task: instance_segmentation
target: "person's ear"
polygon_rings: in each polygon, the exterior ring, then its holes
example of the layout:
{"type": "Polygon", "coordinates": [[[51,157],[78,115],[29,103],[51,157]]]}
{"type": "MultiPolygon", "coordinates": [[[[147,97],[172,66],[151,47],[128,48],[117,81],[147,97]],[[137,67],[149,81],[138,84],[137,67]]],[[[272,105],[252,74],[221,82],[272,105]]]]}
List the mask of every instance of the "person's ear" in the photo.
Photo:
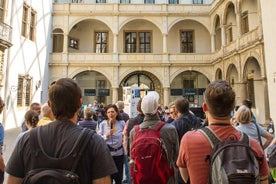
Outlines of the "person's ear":
{"type": "Polygon", "coordinates": [[[206,103],[204,102],[203,101],[202,108],[204,112],[208,111],[208,108],[206,103]]]}
{"type": "Polygon", "coordinates": [[[49,99],[47,102],[47,103],[49,107],[51,107],[51,103],[49,99]]]}

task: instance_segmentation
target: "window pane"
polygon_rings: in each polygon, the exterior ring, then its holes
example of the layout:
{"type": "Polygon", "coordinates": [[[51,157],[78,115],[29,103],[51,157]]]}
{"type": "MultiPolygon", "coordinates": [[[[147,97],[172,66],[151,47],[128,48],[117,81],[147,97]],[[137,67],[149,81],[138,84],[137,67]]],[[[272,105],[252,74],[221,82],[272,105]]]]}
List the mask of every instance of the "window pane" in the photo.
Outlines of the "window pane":
{"type": "Polygon", "coordinates": [[[120,0],[120,3],[125,4],[129,4],[130,2],[130,0],[120,0]]]}
{"type": "Polygon", "coordinates": [[[169,4],[179,4],[179,1],[177,0],[169,0],[169,4]]]}
{"type": "Polygon", "coordinates": [[[185,31],[181,32],[181,51],[179,52],[186,53],[192,53],[193,51],[193,31],[185,31]]]}
{"type": "Polygon", "coordinates": [[[26,79],[26,87],[25,92],[26,90],[25,101],[25,106],[29,106],[30,105],[31,95],[31,79],[26,79]]]}
{"type": "Polygon", "coordinates": [[[136,41],[137,33],[135,32],[129,32],[124,35],[126,35],[125,38],[125,43],[126,49],[124,50],[128,53],[132,53],[136,52],[136,41]]]}
{"type": "Polygon", "coordinates": [[[149,53],[150,51],[150,40],[151,42],[150,33],[148,32],[140,32],[139,35],[139,40],[140,38],[139,42],[140,40],[139,51],[141,53],[149,53]]]}
{"type": "Polygon", "coordinates": [[[144,0],[144,4],[154,4],[156,2],[153,0],[144,0]]]}
{"type": "Polygon", "coordinates": [[[23,77],[19,76],[21,77],[18,77],[18,83],[17,87],[18,85],[17,90],[17,104],[18,106],[22,106],[23,100],[23,81],[24,83],[23,77]]]}
{"type": "Polygon", "coordinates": [[[95,33],[96,37],[96,47],[95,45],[96,51],[94,52],[99,53],[106,53],[107,51],[107,39],[108,35],[107,34],[109,33],[105,32],[97,32],[95,33]]]}
{"type": "Polygon", "coordinates": [[[203,1],[201,0],[193,0],[193,4],[203,4],[203,1]]]}

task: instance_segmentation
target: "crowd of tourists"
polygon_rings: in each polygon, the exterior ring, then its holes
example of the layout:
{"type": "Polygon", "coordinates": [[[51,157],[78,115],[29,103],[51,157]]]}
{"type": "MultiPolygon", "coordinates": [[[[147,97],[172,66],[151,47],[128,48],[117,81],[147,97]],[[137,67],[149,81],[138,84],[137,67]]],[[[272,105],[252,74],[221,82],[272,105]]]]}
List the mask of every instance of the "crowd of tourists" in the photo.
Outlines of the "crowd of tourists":
{"type": "MultiPolygon", "coordinates": [[[[148,92],[137,104],[137,115],[131,118],[124,110],[124,101],[106,105],[95,100],[90,104],[85,105],[82,101],[82,93],[80,88],[74,80],[67,78],[62,78],[50,87],[48,94],[50,100],[41,107],[39,103],[33,103],[25,115],[22,125],[22,132],[18,135],[15,148],[6,165],[2,157],[0,155],[0,171],[8,173],[7,184],[34,183],[70,183],[78,182],[82,184],[105,184],[111,183],[120,184],[124,183],[143,184],[159,183],[164,184],[182,184],[191,183],[196,184],[217,183],[269,183],[273,178],[270,171],[274,168],[269,166],[264,150],[273,144],[274,132],[268,131],[258,122],[252,111],[252,102],[246,98],[241,104],[235,104],[235,92],[226,81],[220,80],[211,82],[204,93],[204,101],[201,107],[205,115],[203,119],[191,111],[189,101],[184,97],[178,98],[163,109],[159,103],[159,94],[154,91],[148,92]],[[238,172],[228,171],[228,165],[220,164],[230,160],[239,164],[232,165],[238,172]],[[231,148],[220,153],[218,157],[213,154],[214,150],[224,145],[231,148]],[[236,149],[231,149],[234,145],[240,147],[239,153],[235,154],[236,149]],[[223,157],[224,153],[229,157],[223,157]],[[253,156],[250,160],[248,155],[253,156]],[[255,167],[250,167],[251,163],[255,167]]],[[[0,144],[3,145],[3,132],[0,126],[0,144]]],[[[5,105],[0,97],[0,113],[5,105]]]]}

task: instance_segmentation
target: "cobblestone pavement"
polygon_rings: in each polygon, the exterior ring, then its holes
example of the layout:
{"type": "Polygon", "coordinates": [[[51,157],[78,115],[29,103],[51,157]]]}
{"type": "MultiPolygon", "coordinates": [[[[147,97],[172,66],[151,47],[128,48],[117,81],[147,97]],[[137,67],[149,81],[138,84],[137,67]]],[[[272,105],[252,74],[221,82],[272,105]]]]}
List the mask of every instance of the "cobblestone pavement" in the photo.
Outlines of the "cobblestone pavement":
{"type": "MultiPolygon", "coordinates": [[[[13,129],[5,130],[4,148],[3,156],[5,161],[6,164],[13,150],[15,143],[16,139],[18,135],[21,131],[21,128],[15,128],[13,129]]],[[[6,183],[6,179],[7,177],[5,176],[4,184],[6,183]]]]}

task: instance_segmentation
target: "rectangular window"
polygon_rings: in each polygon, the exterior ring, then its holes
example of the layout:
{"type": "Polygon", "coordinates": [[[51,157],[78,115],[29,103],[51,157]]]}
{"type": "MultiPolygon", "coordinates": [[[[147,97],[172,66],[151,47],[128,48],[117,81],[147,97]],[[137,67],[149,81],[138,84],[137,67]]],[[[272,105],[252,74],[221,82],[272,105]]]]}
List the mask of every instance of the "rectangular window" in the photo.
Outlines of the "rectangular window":
{"type": "Polygon", "coordinates": [[[27,23],[28,19],[28,11],[29,7],[24,3],[22,17],[22,21],[21,34],[22,36],[27,37],[27,31],[28,27],[27,29],[28,21],[27,23]]]}
{"type": "Polygon", "coordinates": [[[108,33],[106,32],[95,32],[95,43],[96,45],[95,44],[96,51],[94,52],[99,53],[107,53],[107,41],[108,33]]]}
{"type": "Polygon", "coordinates": [[[5,18],[5,13],[6,9],[5,11],[6,1],[4,0],[0,0],[0,21],[5,22],[4,20],[5,18]]]}
{"type": "Polygon", "coordinates": [[[193,4],[203,4],[203,0],[193,0],[193,4]]]}
{"type": "Polygon", "coordinates": [[[24,80],[23,76],[19,76],[18,78],[17,91],[17,106],[23,106],[23,90],[24,92],[23,87],[24,80]]]}
{"type": "Polygon", "coordinates": [[[31,78],[28,76],[20,76],[18,77],[17,92],[17,106],[18,106],[22,107],[23,105],[28,106],[30,105],[31,101],[31,94],[32,78],[31,78]]]}
{"type": "Polygon", "coordinates": [[[144,4],[155,4],[155,0],[144,0],[144,4]]]}
{"type": "Polygon", "coordinates": [[[137,33],[135,32],[129,32],[125,34],[125,52],[130,53],[135,53],[137,49],[136,50],[137,40],[137,33]]]}
{"type": "Polygon", "coordinates": [[[144,32],[126,32],[125,35],[125,52],[128,53],[150,53],[151,51],[151,32],[146,32],[142,31],[144,32]]]}
{"type": "Polygon", "coordinates": [[[139,52],[142,53],[150,53],[151,51],[151,37],[149,32],[140,32],[139,35],[139,52]]]}
{"type": "Polygon", "coordinates": [[[248,32],[249,30],[248,14],[248,13],[247,11],[243,13],[242,16],[242,24],[241,22],[242,26],[242,32],[243,34],[248,32]]]}
{"type": "Polygon", "coordinates": [[[31,101],[31,89],[32,79],[30,78],[26,78],[25,81],[25,106],[29,106],[31,101]]]}
{"type": "Polygon", "coordinates": [[[123,4],[130,4],[131,3],[130,0],[120,0],[120,3],[123,4]]]}
{"type": "Polygon", "coordinates": [[[226,42],[229,43],[233,41],[232,27],[233,26],[229,26],[226,30],[226,42]]]}
{"type": "Polygon", "coordinates": [[[184,53],[193,53],[194,51],[193,46],[194,48],[193,44],[194,45],[193,43],[194,31],[182,31],[181,34],[181,51],[179,52],[184,53]]]}
{"type": "Polygon", "coordinates": [[[96,3],[106,3],[106,0],[96,0],[96,3]]]}
{"type": "Polygon", "coordinates": [[[69,47],[75,49],[79,49],[79,40],[75,38],[69,37],[69,47]]]}
{"type": "Polygon", "coordinates": [[[179,4],[179,0],[169,0],[169,4],[179,4]]]}
{"type": "Polygon", "coordinates": [[[30,26],[30,37],[29,35],[30,40],[35,41],[35,37],[36,23],[36,12],[32,9],[31,13],[30,26]]]}
{"type": "Polygon", "coordinates": [[[33,41],[35,41],[36,23],[36,16],[37,14],[35,10],[34,10],[29,6],[25,3],[24,2],[23,9],[22,18],[21,35],[33,41]]]}

